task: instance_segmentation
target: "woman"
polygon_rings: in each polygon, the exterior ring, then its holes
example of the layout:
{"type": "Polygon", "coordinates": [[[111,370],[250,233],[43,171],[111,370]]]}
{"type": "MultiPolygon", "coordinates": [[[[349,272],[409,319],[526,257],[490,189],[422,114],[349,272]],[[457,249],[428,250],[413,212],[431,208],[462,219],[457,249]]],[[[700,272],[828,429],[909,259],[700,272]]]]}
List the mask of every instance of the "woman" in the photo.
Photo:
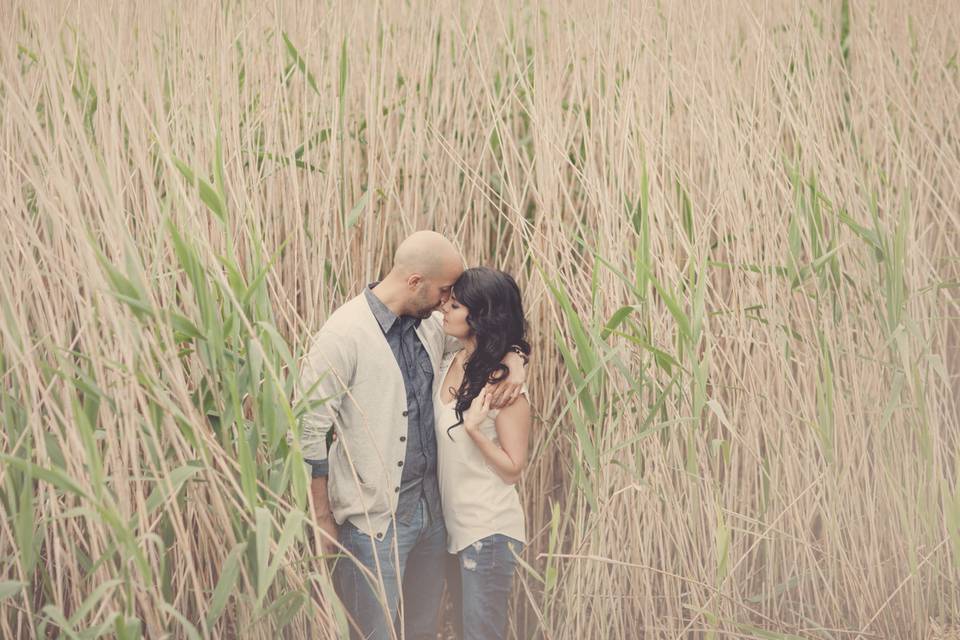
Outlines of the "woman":
{"type": "Polygon", "coordinates": [[[505,638],[508,599],[517,555],[525,542],[523,510],[515,486],[527,462],[531,412],[528,399],[522,394],[513,404],[498,411],[491,410],[486,385],[507,375],[501,361],[508,350],[522,351],[525,358],[531,349],[524,339],[524,320],[519,289],[511,275],[483,267],[466,270],[453,286],[450,298],[443,306],[443,331],[461,341],[463,349],[446,357],[440,367],[435,403],[438,455],[438,473],[449,551],[458,557],[463,638],[505,638]]]}

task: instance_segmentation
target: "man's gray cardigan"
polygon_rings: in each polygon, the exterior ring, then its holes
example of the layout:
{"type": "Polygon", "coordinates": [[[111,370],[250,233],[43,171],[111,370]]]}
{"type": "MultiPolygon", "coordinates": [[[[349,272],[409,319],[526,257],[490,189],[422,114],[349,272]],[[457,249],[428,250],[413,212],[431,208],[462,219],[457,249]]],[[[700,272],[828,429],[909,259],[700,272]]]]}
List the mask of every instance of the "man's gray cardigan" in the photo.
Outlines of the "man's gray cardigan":
{"type": "MultiPolygon", "coordinates": [[[[361,294],[347,302],[333,313],[313,339],[301,366],[298,394],[304,395],[315,385],[310,397],[327,401],[303,415],[301,438],[302,456],[308,460],[328,460],[328,498],[337,524],[349,521],[361,531],[377,538],[384,536],[397,506],[407,437],[407,396],[400,368],[365,297],[361,294]],[[326,437],[331,427],[335,427],[336,439],[327,452],[326,437]]],[[[417,333],[437,372],[446,344],[455,349],[453,341],[446,339],[438,313],[420,322],[417,333]]],[[[439,381],[434,380],[434,392],[439,381]]]]}

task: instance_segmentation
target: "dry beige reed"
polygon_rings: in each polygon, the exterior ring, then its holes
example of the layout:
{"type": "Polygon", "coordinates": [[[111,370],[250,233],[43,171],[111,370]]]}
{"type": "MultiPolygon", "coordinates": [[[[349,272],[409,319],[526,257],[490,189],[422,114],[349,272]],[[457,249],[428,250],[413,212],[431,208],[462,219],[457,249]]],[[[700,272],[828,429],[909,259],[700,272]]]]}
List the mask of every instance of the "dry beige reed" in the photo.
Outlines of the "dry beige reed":
{"type": "Polygon", "coordinates": [[[305,477],[283,435],[297,424],[287,394],[307,338],[335,306],[385,270],[398,240],[415,229],[434,228],[457,240],[469,262],[510,269],[523,287],[535,356],[530,385],[538,415],[532,461],[521,484],[531,536],[514,594],[509,632],[522,638],[916,638],[945,633],[960,621],[960,480],[958,473],[960,138],[960,14],[951,2],[865,3],[802,1],[582,3],[10,2],[0,5],[0,369],[0,637],[336,637],[343,613],[330,601],[328,570],[302,531],[305,477]]]}

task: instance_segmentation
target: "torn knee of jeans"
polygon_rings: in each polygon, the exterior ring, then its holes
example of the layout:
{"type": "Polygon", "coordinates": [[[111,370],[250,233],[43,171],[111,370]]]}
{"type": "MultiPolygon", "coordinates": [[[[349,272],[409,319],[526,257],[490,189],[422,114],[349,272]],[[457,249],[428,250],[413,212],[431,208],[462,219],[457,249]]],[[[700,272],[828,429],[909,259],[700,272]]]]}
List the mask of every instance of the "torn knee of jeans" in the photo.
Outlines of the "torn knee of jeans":
{"type": "Polygon", "coordinates": [[[466,570],[475,571],[477,566],[477,561],[476,559],[464,556],[462,559],[462,567],[466,570]]]}

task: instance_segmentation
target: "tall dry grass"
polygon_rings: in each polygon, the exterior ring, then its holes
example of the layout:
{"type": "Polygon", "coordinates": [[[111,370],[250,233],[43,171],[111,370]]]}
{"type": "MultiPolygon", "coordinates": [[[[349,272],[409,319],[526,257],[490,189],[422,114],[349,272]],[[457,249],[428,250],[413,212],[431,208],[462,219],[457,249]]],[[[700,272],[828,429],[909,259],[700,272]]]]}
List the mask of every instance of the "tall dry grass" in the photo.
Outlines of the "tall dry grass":
{"type": "Polygon", "coordinates": [[[960,218],[960,13],[948,2],[522,3],[10,2],[0,4],[0,266],[0,386],[4,428],[0,440],[0,634],[4,637],[336,637],[344,622],[330,595],[328,568],[303,533],[306,482],[298,450],[284,441],[302,408],[288,404],[299,353],[332,309],[386,269],[398,239],[420,227],[443,231],[461,245],[469,263],[508,268],[523,286],[536,357],[530,384],[538,415],[532,461],[522,485],[531,537],[515,592],[509,628],[516,637],[583,638],[915,638],[960,621],[960,476],[958,472],[958,222],[960,218]]]}

